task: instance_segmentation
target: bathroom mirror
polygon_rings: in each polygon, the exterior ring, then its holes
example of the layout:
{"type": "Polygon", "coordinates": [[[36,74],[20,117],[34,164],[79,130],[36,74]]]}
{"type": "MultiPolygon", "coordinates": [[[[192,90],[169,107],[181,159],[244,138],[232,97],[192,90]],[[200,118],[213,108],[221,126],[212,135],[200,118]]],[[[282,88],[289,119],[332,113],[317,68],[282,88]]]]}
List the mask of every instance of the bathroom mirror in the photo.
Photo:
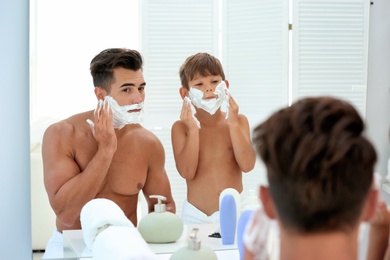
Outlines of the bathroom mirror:
{"type": "MultiPolygon", "coordinates": [[[[357,8],[334,9],[329,2],[329,14],[319,11],[321,7],[313,5],[312,13],[323,13],[322,17],[307,13],[308,25],[293,19],[298,16],[298,8],[293,9],[290,0],[266,1],[251,0],[244,3],[237,0],[172,0],[163,2],[156,0],[115,0],[109,1],[83,0],[30,0],[30,100],[33,249],[43,249],[55,227],[54,216],[48,203],[43,183],[40,143],[45,129],[50,124],[74,114],[93,109],[96,104],[91,77],[89,73],[89,63],[94,56],[105,48],[122,47],[140,50],[145,60],[144,72],[147,83],[145,125],[160,138],[166,151],[166,169],[174,186],[172,191],[177,203],[177,211],[181,211],[181,202],[185,195],[185,185],[176,170],[170,145],[170,128],[174,120],[178,119],[182,102],[178,93],[179,86],[178,68],[187,56],[201,51],[208,52],[220,58],[230,83],[232,95],[240,106],[240,111],[248,116],[252,127],[277,108],[288,104],[300,96],[330,94],[348,98],[364,115],[366,110],[367,91],[368,21],[367,12],[369,4],[361,5],[357,8]],[[340,26],[337,19],[333,25],[323,21],[332,11],[340,13],[357,12],[359,27],[351,21],[344,23],[358,31],[335,48],[336,52],[354,45],[359,45],[359,52],[336,53],[335,60],[340,55],[347,55],[343,61],[350,60],[346,63],[335,63],[328,67],[317,67],[319,63],[331,65],[330,54],[315,56],[318,39],[293,38],[288,26],[290,22],[305,35],[323,33],[328,42],[321,43],[319,50],[327,49],[333,33],[325,33],[340,26]],[[334,78],[324,72],[331,69],[342,71],[334,78]],[[333,86],[329,81],[349,81],[344,85],[333,86]],[[314,79],[325,84],[311,85],[310,79],[314,79]],[[349,65],[354,69],[350,74],[344,69],[349,65]],[[320,58],[325,58],[317,64],[311,62],[320,58]],[[301,75],[310,75],[309,81],[301,75]],[[358,81],[353,76],[359,75],[358,81]],[[357,35],[365,36],[357,39],[357,35]]],[[[265,182],[264,170],[259,162],[252,174],[245,175],[244,184],[247,189],[256,189],[259,184],[265,182]]],[[[301,8],[310,8],[303,3],[301,8]]],[[[349,1],[355,5],[357,1],[349,1]]]]}

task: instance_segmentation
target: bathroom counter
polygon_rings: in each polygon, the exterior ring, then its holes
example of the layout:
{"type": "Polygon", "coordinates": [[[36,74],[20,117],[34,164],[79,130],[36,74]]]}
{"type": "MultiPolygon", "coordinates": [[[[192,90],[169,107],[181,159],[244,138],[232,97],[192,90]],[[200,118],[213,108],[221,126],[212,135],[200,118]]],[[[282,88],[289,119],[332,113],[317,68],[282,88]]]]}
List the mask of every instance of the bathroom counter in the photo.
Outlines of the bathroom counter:
{"type": "MultiPolygon", "coordinates": [[[[152,250],[157,255],[157,259],[168,259],[172,253],[181,248],[187,246],[187,240],[189,232],[194,228],[199,228],[198,235],[202,242],[202,246],[207,246],[213,249],[221,259],[239,259],[239,253],[237,247],[237,241],[232,245],[222,245],[221,238],[213,238],[208,236],[212,234],[219,228],[219,224],[201,224],[197,225],[184,225],[183,235],[174,243],[158,244],[148,244],[152,250]]],[[[64,240],[64,257],[73,258],[71,257],[84,258],[92,258],[92,252],[86,246],[83,236],[82,230],[63,230],[64,240]]]]}

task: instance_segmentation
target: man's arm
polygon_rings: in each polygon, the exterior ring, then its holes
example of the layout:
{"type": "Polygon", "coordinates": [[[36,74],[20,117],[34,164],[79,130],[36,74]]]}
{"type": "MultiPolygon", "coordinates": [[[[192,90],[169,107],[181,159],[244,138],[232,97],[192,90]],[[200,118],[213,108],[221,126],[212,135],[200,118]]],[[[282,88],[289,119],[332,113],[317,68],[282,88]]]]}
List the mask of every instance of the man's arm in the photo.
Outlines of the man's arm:
{"type": "Polygon", "coordinates": [[[243,114],[239,115],[238,112],[239,109],[237,104],[234,99],[230,95],[229,102],[229,112],[227,121],[231,137],[231,140],[235,157],[238,164],[240,168],[243,172],[247,172],[251,171],[254,167],[256,160],[256,155],[252,143],[250,139],[250,134],[249,123],[247,119],[243,114]]]}
{"type": "Polygon", "coordinates": [[[94,135],[97,143],[97,151],[83,172],[75,160],[75,133],[74,126],[64,121],[50,126],[45,132],[42,147],[42,152],[44,171],[44,182],[51,206],[60,222],[67,226],[72,226],[79,218],[81,210],[85,203],[94,198],[99,191],[104,180],[111,163],[112,157],[116,150],[116,138],[115,133],[112,127],[112,115],[107,112],[101,114],[99,120],[95,119],[94,135]]]}
{"type": "Polygon", "coordinates": [[[157,199],[152,199],[148,197],[151,195],[162,195],[167,199],[162,203],[166,204],[166,210],[176,214],[176,208],[175,203],[172,196],[170,183],[168,177],[164,168],[165,164],[165,154],[164,149],[160,141],[156,138],[149,152],[150,158],[148,167],[147,178],[143,190],[144,195],[148,205],[148,211],[153,213],[154,209],[154,205],[157,204],[157,199]]]}
{"type": "Polygon", "coordinates": [[[191,104],[185,101],[184,100],[180,118],[181,120],[176,122],[172,127],[171,137],[174,156],[175,161],[177,170],[184,179],[189,180],[194,179],[196,171],[198,166],[199,152],[199,129],[193,117],[191,109],[191,104]]]}

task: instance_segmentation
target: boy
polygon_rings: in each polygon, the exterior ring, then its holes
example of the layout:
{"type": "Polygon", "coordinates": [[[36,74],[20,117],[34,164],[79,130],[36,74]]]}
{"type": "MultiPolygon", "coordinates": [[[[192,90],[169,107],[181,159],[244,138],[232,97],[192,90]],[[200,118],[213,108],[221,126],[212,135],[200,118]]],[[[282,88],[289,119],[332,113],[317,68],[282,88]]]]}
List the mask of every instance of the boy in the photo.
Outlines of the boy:
{"type": "Polygon", "coordinates": [[[172,131],[172,144],[177,170],[187,183],[187,198],[183,206],[182,219],[185,224],[210,223],[219,223],[219,195],[225,188],[235,188],[240,194],[243,189],[242,172],[250,172],[254,167],[256,157],[250,138],[250,128],[247,118],[243,115],[238,113],[239,107],[232,97],[227,92],[228,82],[225,78],[224,72],[220,61],[212,55],[205,53],[198,53],[187,58],[179,71],[181,82],[180,95],[184,99],[180,119],[173,124],[172,131]],[[228,99],[228,108],[227,115],[220,110],[221,103],[228,99]],[[197,111],[193,116],[189,98],[197,111]]]}

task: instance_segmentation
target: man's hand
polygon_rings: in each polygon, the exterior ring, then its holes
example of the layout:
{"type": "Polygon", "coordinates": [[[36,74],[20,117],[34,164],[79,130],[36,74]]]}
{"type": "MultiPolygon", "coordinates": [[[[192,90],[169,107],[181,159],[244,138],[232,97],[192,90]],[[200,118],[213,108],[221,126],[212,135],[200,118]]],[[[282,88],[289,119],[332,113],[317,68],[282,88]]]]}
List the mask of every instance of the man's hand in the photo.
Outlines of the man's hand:
{"type": "Polygon", "coordinates": [[[117,147],[117,138],[114,130],[113,123],[113,113],[107,101],[99,100],[97,107],[94,112],[94,118],[93,123],[91,120],[87,120],[91,128],[94,137],[97,143],[99,148],[107,149],[109,150],[116,151],[117,147]]]}

